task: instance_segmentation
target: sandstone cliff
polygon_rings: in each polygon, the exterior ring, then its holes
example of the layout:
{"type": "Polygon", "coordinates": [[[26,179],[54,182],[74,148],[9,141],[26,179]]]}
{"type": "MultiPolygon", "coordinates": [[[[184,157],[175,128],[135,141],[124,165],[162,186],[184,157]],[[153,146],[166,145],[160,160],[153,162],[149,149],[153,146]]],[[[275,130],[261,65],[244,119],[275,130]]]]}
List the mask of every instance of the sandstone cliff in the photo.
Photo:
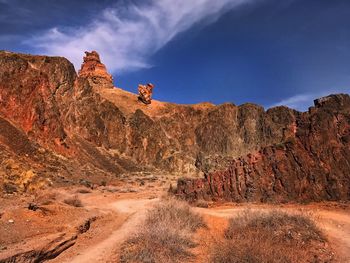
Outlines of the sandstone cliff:
{"type": "MultiPolygon", "coordinates": [[[[139,102],[136,95],[117,88],[113,88],[112,78],[103,65],[97,53],[88,52],[78,76],[72,64],[64,58],[26,55],[7,52],[0,52],[0,151],[0,163],[12,162],[17,169],[0,168],[0,178],[7,178],[6,184],[10,185],[23,176],[23,172],[32,171],[36,178],[54,185],[65,183],[73,183],[85,180],[93,182],[116,179],[123,173],[134,171],[155,170],[182,175],[195,176],[206,174],[206,178],[211,178],[212,172],[235,166],[233,159],[252,153],[259,156],[258,161],[261,165],[257,178],[264,177],[268,185],[270,159],[275,157],[274,153],[264,155],[265,151],[283,148],[286,156],[293,151],[286,147],[298,149],[303,148],[305,157],[310,147],[323,146],[322,160],[336,147],[342,153],[338,156],[329,155],[343,163],[339,156],[345,156],[349,146],[347,126],[349,122],[348,108],[350,104],[347,95],[338,95],[335,99],[318,101],[316,108],[311,109],[310,113],[301,113],[285,107],[277,107],[266,111],[258,105],[246,104],[239,106],[229,103],[216,106],[208,103],[193,105],[179,105],[152,100],[152,105],[146,105],[139,102]],[[339,139],[339,133],[332,133],[332,140],[326,140],[319,134],[339,126],[332,122],[336,115],[345,127],[341,132],[343,139],[339,139]],[[341,111],[333,104],[337,102],[342,103],[341,111]]],[[[188,191],[190,196],[216,196],[222,198],[223,194],[213,194],[206,189],[212,185],[199,181],[187,181],[186,188],[181,180],[178,189],[178,194],[182,195],[188,191]],[[194,193],[189,187],[192,183],[196,185],[200,182],[206,186],[194,193]]],[[[333,175],[341,180],[348,177],[342,176],[340,170],[348,168],[343,165],[335,170],[333,175]]],[[[305,175],[309,170],[302,170],[297,176],[305,175]]],[[[337,164],[323,161],[328,166],[337,164]]],[[[278,168],[283,174],[289,171],[278,168]]],[[[255,200],[260,198],[257,194],[253,194],[255,200]]],[[[239,200],[230,194],[230,198],[239,200]]],[[[254,182],[258,184],[257,180],[252,177],[254,182]]],[[[310,149],[318,153],[314,148],[310,149]]]]}

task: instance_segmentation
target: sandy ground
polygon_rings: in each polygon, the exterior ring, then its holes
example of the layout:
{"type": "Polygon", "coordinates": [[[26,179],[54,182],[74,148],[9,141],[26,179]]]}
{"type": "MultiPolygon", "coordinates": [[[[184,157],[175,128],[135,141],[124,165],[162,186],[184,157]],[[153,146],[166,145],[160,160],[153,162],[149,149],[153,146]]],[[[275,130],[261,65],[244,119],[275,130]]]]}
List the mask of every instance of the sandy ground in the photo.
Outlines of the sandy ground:
{"type": "MultiPolygon", "coordinates": [[[[70,222],[74,225],[86,218],[96,217],[88,231],[79,235],[75,244],[53,259],[48,261],[57,263],[80,262],[84,263],[95,262],[118,262],[120,246],[138,227],[142,227],[142,223],[148,210],[157,202],[164,191],[155,191],[149,188],[149,191],[124,193],[116,193],[98,190],[78,195],[83,204],[83,208],[68,209],[66,206],[62,211],[72,217],[70,222]],[[76,211],[82,211],[79,215],[76,211]]],[[[281,209],[293,213],[303,213],[310,214],[328,238],[329,244],[336,254],[338,262],[350,262],[350,204],[322,203],[304,205],[288,204],[284,205],[224,204],[209,208],[194,208],[198,212],[203,214],[210,230],[203,229],[199,236],[208,235],[207,239],[197,240],[203,250],[210,245],[204,242],[222,234],[227,224],[227,218],[234,216],[237,212],[247,209],[266,210],[281,209]]],[[[68,196],[76,193],[76,189],[61,189],[61,195],[68,196]]],[[[198,255],[196,262],[206,262],[207,258],[202,253],[194,253],[198,255]]],[[[13,245],[8,243],[8,248],[0,251],[0,259],[2,253],[10,254],[13,245]]],[[[16,218],[15,208],[11,210],[3,212],[6,216],[11,213],[16,218]]],[[[23,215],[23,204],[20,205],[18,215],[23,215]]],[[[8,217],[1,217],[0,221],[5,224],[8,217]]],[[[68,221],[63,215],[62,219],[58,216],[57,220],[68,221]]],[[[6,209],[0,206],[0,211],[6,209]]],[[[31,210],[29,216],[34,216],[31,210]]],[[[56,229],[62,231],[63,227],[56,229]]],[[[12,242],[17,242],[21,243],[16,239],[12,242]]]]}
{"type": "MultiPolygon", "coordinates": [[[[285,205],[281,206],[267,205],[232,205],[228,204],[211,208],[195,208],[196,211],[204,215],[208,225],[213,230],[205,234],[214,235],[221,235],[227,224],[227,218],[234,216],[236,213],[245,209],[268,210],[281,209],[291,213],[297,213],[310,214],[325,233],[333,250],[336,252],[338,262],[350,262],[350,211],[348,206],[340,207],[336,204],[330,203],[324,203],[320,204],[300,205],[285,205]]],[[[107,204],[105,209],[110,209],[116,213],[124,215],[125,221],[116,229],[108,234],[101,242],[95,243],[90,247],[86,247],[82,250],[76,250],[73,248],[67,253],[68,257],[63,254],[51,262],[118,262],[118,248],[135,229],[141,224],[146,212],[158,199],[149,199],[145,196],[135,197],[130,196],[107,204]]],[[[208,259],[202,256],[198,262],[206,262],[208,259]]],[[[91,203],[94,203],[92,198],[91,203]]]]}
{"type": "MultiPolygon", "coordinates": [[[[256,205],[252,204],[240,205],[232,205],[218,206],[212,209],[196,208],[197,211],[207,217],[207,221],[209,221],[209,225],[216,225],[214,231],[209,231],[215,235],[221,235],[226,227],[228,221],[222,220],[232,217],[239,212],[247,209],[252,210],[272,211],[278,209],[290,213],[300,213],[311,217],[322,230],[326,236],[329,244],[335,253],[336,262],[343,263],[350,262],[350,205],[341,205],[334,203],[319,203],[321,204],[297,205],[299,204],[279,205],[256,205]]],[[[214,235],[212,238],[216,238],[214,235]]]]}
{"type": "Polygon", "coordinates": [[[117,254],[117,249],[122,243],[137,227],[139,223],[143,220],[147,210],[147,208],[151,207],[151,204],[157,201],[157,199],[127,199],[123,200],[119,200],[108,204],[104,209],[110,210],[118,213],[121,217],[119,216],[120,223],[116,229],[112,230],[99,242],[95,242],[87,247],[83,239],[81,243],[80,249],[73,248],[63,253],[58,257],[50,262],[64,262],[68,263],[93,262],[106,262],[113,261],[117,254]]]}

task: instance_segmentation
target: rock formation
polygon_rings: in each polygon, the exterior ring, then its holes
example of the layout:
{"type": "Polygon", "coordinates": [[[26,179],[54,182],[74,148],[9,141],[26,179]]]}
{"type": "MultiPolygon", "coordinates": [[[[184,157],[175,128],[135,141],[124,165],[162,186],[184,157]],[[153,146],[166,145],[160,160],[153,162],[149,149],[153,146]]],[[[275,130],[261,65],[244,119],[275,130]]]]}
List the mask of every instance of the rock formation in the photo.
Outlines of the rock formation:
{"type": "Polygon", "coordinates": [[[279,144],[274,144],[232,160],[226,169],[206,174],[203,179],[185,179],[179,180],[175,194],[190,200],[204,199],[209,200],[225,200],[241,202],[248,201],[265,202],[309,201],[332,200],[350,200],[350,97],[346,95],[333,95],[315,100],[315,107],[310,108],[309,112],[296,116],[295,134],[279,144]]]}
{"type": "Polygon", "coordinates": [[[349,95],[339,95],[316,101],[316,107],[311,108],[309,113],[301,113],[285,107],[277,107],[265,111],[262,107],[252,104],[235,105],[229,103],[216,106],[209,104],[179,105],[152,100],[152,107],[146,107],[137,101],[137,95],[113,87],[112,79],[101,62],[96,52],[87,53],[78,77],[72,64],[64,58],[26,55],[0,51],[0,164],[0,187],[4,191],[25,191],[31,187],[19,187],[17,183],[27,180],[28,174],[36,187],[41,187],[45,184],[54,186],[88,181],[95,184],[102,180],[106,181],[132,171],[160,171],[189,176],[206,174],[206,179],[191,181],[180,181],[177,194],[185,197],[227,198],[234,200],[292,200],[292,190],[301,191],[304,199],[340,199],[349,198],[349,187],[344,186],[348,182],[345,173],[349,160],[349,100],[349,95]],[[228,190],[210,182],[214,180],[225,184],[233,175],[237,175],[228,190]],[[315,187],[309,193],[296,185],[315,187]],[[232,185],[237,185],[241,195],[237,195],[232,185]],[[254,166],[247,161],[255,156],[254,166]]]}
{"type": "Polygon", "coordinates": [[[154,85],[150,83],[149,83],[145,85],[141,85],[141,83],[138,87],[138,92],[139,94],[138,99],[145,104],[151,104],[153,91],[154,85]]]}
{"type": "Polygon", "coordinates": [[[112,75],[109,74],[104,64],[102,64],[100,58],[99,54],[95,51],[90,52],[86,51],[85,53],[86,55],[83,59],[83,63],[80,70],[79,71],[78,75],[82,78],[87,78],[91,79],[93,84],[104,85],[102,86],[113,88],[113,80],[112,75]]]}

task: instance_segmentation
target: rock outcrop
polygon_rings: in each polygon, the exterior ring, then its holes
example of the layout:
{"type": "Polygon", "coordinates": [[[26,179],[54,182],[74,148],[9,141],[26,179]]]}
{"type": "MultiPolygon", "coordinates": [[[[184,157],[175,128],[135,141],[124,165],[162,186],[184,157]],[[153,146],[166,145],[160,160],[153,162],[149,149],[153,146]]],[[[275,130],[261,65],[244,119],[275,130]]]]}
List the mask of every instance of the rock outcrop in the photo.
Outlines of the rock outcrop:
{"type": "Polygon", "coordinates": [[[190,200],[204,199],[209,200],[226,200],[240,202],[252,201],[257,202],[315,201],[326,200],[350,200],[350,97],[346,95],[332,95],[314,101],[316,105],[307,112],[295,115],[295,133],[278,144],[273,144],[233,160],[226,169],[206,174],[203,179],[180,179],[174,194],[190,200]]]}
{"type": "MultiPolygon", "coordinates": [[[[42,185],[42,181],[55,185],[78,183],[83,180],[93,183],[118,179],[119,174],[135,171],[160,171],[190,176],[206,174],[206,179],[194,181],[180,181],[177,193],[182,196],[224,198],[228,196],[233,200],[278,200],[277,194],[285,199],[294,188],[285,187],[281,192],[269,190],[266,186],[257,186],[261,181],[270,184],[271,170],[288,177],[287,172],[297,170],[290,157],[294,154],[307,162],[316,162],[330,170],[324,183],[338,191],[341,183],[329,184],[336,178],[346,183],[345,171],[348,160],[346,155],[349,145],[347,125],[349,121],[349,104],[348,95],[340,95],[316,101],[316,107],[310,109],[310,113],[301,113],[285,107],[277,107],[265,111],[262,107],[252,104],[235,105],[229,103],[216,106],[208,103],[193,105],[179,105],[152,100],[150,105],[139,104],[137,95],[113,87],[112,79],[101,62],[96,52],[87,53],[78,76],[72,64],[64,58],[26,55],[0,51],[0,163],[6,163],[10,158],[20,169],[6,169],[0,166],[0,187],[4,188],[4,177],[8,188],[13,190],[14,186],[27,171],[33,171],[35,184],[42,185]],[[214,177],[221,182],[230,177],[224,169],[228,167],[236,167],[249,154],[257,157],[258,169],[251,172],[244,172],[237,182],[248,190],[239,190],[250,198],[237,197],[231,190],[222,195],[220,190],[206,190],[216,185],[208,182],[214,177]],[[283,160],[290,165],[282,168],[278,165],[283,160]],[[249,178],[244,187],[241,178],[249,178]],[[202,188],[191,189],[198,184],[203,184],[202,188]],[[268,194],[259,193],[266,188],[268,194]],[[322,136],[326,130],[329,137],[322,136]]],[[[308,166],[293,174],[288,181],[325,171],[308,166]]],[[[346,191],[344,186],[339,198],[344,199],[346,191]]],[[[333,194],[322,194],[322,198],[333,198],[333,194]]],[[[241,167],[245,171],[249,168],[241,167]]]]}
{"type": "Polygon", "coordinates": [[[0,254],[0,262],[8,263],[12,262],[21,263],[27,263],[44,262],[55,258],[62,253],[71,247],[74,246],[79,236],[80,235],[86,232],[90,229],[90,225],[96,218],[92,217],[87,219],[75,228],[72,227],[64,232],[49,234],[46,236],[40,236],[35,238],[31,240],[26,240],[19,244],[11,244],[9,249],[4,252],[0,254]]]}
{"type": "Polygon", "coordinates": [[[66,59],[55,57],[33,56],[4,52],[0,52],[0,113],[2,117],[10,121],[15,125],[23,130],[28,136],[46,145],[55,145],[57,149],[64,146],[67,135],[66,135],[60,115],[60,104],[64,99],[68,91],[73,85],[76,76],[73,65],[66,59]]]}
{"type": "Polygon", "coordinates": [[[90,52],[86,51],[85,54],[86,54],[84,58],[83,59],[83,63],[80,70],[78,74],[80,78],[86,78],[92,81],[92,84],[101,85],[108,88],[113,88],[113,79],[112,75],[108,73],[106,68],[104,64],[101,62],[99,54],[95,51],[90,52]]]}
{"type": "Polygon", "coordinates": [[[138,92],[139,94],[138,99],[145,104],[151,104],[153,91],[154,85],[150,83],[149,83],[145,85],[141,85],[141,83],[138,87],[138,92]]]}

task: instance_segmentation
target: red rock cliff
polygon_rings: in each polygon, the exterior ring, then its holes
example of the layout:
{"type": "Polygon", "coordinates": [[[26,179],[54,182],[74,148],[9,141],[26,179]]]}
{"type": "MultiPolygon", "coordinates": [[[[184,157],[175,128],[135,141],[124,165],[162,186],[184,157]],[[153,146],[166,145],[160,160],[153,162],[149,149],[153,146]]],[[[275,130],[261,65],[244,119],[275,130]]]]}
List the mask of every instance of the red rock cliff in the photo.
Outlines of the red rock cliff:
{"type": "Polygon", "coordinates": [[[296,133],[281,143],[272,145],[233,160],[226,169],[206,174],[203,179],[180,179],[174,194],[190,200],[204,199],[209,200],[225,200],[243,202],[247,201],[268,202],[337,200],[350,200],[350,99],[349,95],[332,95],[315,101],[315,107],[311,108],[309,112],[301,114],[296,117],[296,133]]]}

